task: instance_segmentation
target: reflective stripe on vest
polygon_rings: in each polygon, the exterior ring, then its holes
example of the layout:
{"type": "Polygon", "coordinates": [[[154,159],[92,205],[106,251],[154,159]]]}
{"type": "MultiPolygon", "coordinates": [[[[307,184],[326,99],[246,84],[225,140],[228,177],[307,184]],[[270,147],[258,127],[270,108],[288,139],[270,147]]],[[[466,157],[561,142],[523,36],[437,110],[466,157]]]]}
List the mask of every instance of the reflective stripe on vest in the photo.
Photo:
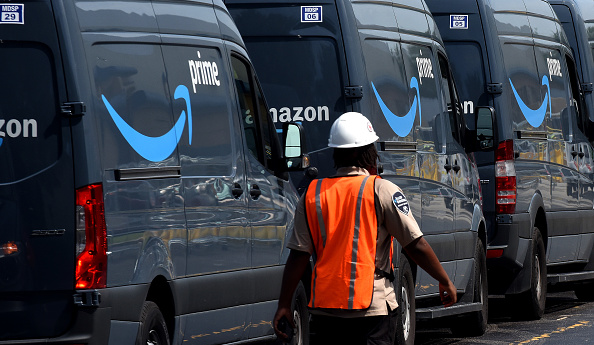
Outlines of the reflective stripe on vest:
{"type": "Polygon", "coordinates": [[[374,184],[376,176],[356,176],[330,178],[312,181],[306,193],[305,203],[307,218],[315,249],[315,263],[312,275],[311,297],[309,306],[313,308],[327,308],[357,310],[369,308],[372,299],[375,268],[375,259],[377,242],[377,218],[375,208],[375,193],[374,184]]]}

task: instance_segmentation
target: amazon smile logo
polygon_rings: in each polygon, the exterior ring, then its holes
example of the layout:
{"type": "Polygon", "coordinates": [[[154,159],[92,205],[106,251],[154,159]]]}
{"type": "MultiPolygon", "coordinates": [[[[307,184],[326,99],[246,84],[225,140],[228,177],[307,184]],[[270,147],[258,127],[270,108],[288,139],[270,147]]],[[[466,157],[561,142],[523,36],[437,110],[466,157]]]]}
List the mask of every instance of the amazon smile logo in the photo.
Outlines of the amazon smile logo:
{"type": "Polygon", "coordinates": [[[536,128],[540,126],[543,122],[546,115],[547,105],[550,110],[551,108],[551,103],[549,79],[546,75],[544,75],[541,84],[547,86],[547,92],[543,101],[540,107],[535,110],[531,109],[526,105],[517,92],[510,78],[509,80],[511,87],[518,105],[523,115],[531,126],[536,128]]]}
{"type": "Polygon", "coordinates": [[[110,115],[121,134],[134,150],[141,156],[147,160],[154,162],[158,162],[167,158],[173,153],[179,142],[185,126],[187,117],[189,136],[189,143],[191,146],[192,136],[192,117],[190,99],[188,88],[183,85],[178,85],[174,93],[174,99],[185,99],[187,112],[183,110],[179,118],[173,127],[166,133],[157,137],[149,137],[137,131],[129,125],[123,119],[111,105],[104,95],[100,95],[110,115]]]}
{"type": "Polygon", "coordinates": [[[417,112],[418,108],[419,122],[421,119],[421,108],[419,88],[418,82],[416,77],[412,77],[410,81],[410,88],[417,91],[410,109],[406,115],[402,116],[398,116],[391,111],[383,101],[373,83],[371,83],[374,93],[384,116],[392,130],[400,137],[406,137],[412,130],[417,112]]]}

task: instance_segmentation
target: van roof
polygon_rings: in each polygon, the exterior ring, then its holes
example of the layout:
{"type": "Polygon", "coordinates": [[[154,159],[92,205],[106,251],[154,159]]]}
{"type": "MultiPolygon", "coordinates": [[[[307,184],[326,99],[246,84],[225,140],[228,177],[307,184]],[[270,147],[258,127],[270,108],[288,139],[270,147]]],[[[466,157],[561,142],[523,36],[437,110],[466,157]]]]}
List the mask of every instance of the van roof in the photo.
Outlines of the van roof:
{"type": "Polygon", "coordinates": [[[193,0],[194,6],[189,6],[183,2],[177,2],[154,0],[149,2],[134,2],[134,9],[130,11],[130,4],[126,2],[112,2],[108,8],[100,2],[75,1],[81,30],[85,32],[108,32],[112,31],[135,32],[151,32],[163,34],[182,35],[196,35],[204,37],[221,38],[244,46],[243,40],[222,0],[193,0]]]}
{"type": "MultiPolygon", "coordinates": [[[[382,25],[379,17],[371,23],[365,23],[355,18],[358,30],[384,30],[428,38],[439,42],[443,45],[441,37],[429,11],[424,2],[420,0],[413,1],[409,0],[376,0],[372,1],[366,0],[321,0],[314,3],[304,0],[224,0],[225,4],[231,7],[238,8],[242,7],[260,10],[280,5],[284,7],[297,6],[313,6],[320,5],[337,4],[339,11],[342,6],[347,6],[347,14],[343,12],[342,16],[353,14],[353,10],[348,10],[349,6],[365,5],[371,3],[375,5],[382,5],[394,7],[395,16],[399,26],[395,28],[392,23],[382,25]],[[413,11],[425,15],[426,25],[418,23],[415,25],[408,25],[404,20],[398,21],[399,17],[399,11],[404,17],[403,11],[413,11]]],[[[266,31],[263,27],[259,32],[266,31]]],[[[250,30],[256,30],[256,29],[250,26],[250,30]]]]}

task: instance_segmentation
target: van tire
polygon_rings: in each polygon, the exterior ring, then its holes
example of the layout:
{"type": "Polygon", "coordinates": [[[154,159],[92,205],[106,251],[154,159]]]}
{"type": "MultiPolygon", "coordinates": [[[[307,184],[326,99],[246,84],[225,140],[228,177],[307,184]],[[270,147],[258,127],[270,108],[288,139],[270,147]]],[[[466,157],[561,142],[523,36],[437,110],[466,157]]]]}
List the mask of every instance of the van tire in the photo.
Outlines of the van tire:
{"type": "Polygon", "coordinates": [[[145,301],[142,308],[140,318],[140,324],[136,342],[136,345],[169,345],[170,343],[166,322],[157,304],[151,301],[145,301]]]}
{"type": "Polygon", "coordinates": [[[544,313],[547,294],[547,276],[546,255],[544,243],[540,230],[536,227],[533,228],[532,248],[530,289],[527,291],[512,298],[512,302],[515,302],[518,317],[524,320],[537,320],[541,319],[544,313]]]}
{"type": "Polygon", "coordinates": [[[400,262],[398,282],[396,287],[396,291],[398,306],[395,342],[398,345],[413,345],[415,342],[416,320],[415,289],[415,283],[411,267],[406,257],[402,256],[401,255],[400,262]]]}
{"type": "Polygon", "coordinates": [[[481,310],[464,315],[459,318],[454,319],[451,327],[452,333],[458,336],[480,336],[484,334],[487,328],[488,318],[488,293],[487,270],[485,250],[482,243],[479,239],[476,246],[475,255],[473,297],[473,302],[481,302],[483,306],[481,310]]]}
{"type": "Polygon", "coordinates": [[[309,345],[310,336],[309,321],[308,301],[304,285],[300,280],[294,294],[291,308],[293,312],[293,319],[296,327],[295,334],[290,344],[295,345],[309,345]]]}

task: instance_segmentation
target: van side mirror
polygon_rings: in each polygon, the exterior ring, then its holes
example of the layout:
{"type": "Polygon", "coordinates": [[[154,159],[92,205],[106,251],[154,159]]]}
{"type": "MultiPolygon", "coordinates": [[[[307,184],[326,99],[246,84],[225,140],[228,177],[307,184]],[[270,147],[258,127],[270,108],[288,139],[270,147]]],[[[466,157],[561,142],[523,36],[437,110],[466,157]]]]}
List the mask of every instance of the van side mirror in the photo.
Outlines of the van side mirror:
{"type": "Polygon", "coordinates": [[[487,106],[480,106],[475,108],[476,137],[477,145],[478,150],[488,150],[494,147],[494,120],[495,111],[493,107],[487,106]]]}
{"type": "Polygon", "coordinates": [[[291,171],[302,170],[308,168],[310,164],[309,156],[305,152],[305,137],[303,127],[299,124],[291,122],[283,124],[284,142],[284,151],[285,165],[284,167],[286,171],[291,171]]]}

